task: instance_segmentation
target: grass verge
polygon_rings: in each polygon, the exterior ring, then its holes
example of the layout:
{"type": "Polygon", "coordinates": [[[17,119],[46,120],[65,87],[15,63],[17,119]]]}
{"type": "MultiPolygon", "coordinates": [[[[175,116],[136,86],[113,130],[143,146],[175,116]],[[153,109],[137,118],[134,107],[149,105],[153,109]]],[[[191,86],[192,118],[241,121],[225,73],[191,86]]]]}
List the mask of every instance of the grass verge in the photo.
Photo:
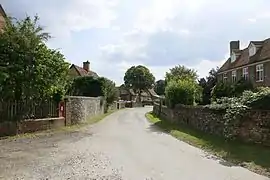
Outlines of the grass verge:
{"type": "Polygon", "coordinates": [[[155,126],[159,127],[163,131],[189,144],[202,149],[214,155],[235,165],[239,165],[259,174],[264,175],[270,177],[270,148],[257,145],[253,144],[249,144],[237,141],[228,141],[221,137],[216,136],[205,133],[191,128],[183,125],[175,124],[169,122],[161,119],[157,117],[151,112],[146,114],[146,118],[155,126]]]}
{"type": "Polygon", "coordinates": [[[114,110],[112,111],[108,111],[107,113],[93,117],[94,118],[89,118],[86,122],[69,126],[60,127],[58,128],[41,131],[38,131],[33,133],[29,133],[19,134],[14,136],[2,137],[0,140],[2,139],[15,140],[19,138],[34,138],[46,136],[50,136],[54,134],[66,132],[74,132],[79,130],[92,124],[96,123],[100,121],[106,117],[119,110],[114,110]]]}

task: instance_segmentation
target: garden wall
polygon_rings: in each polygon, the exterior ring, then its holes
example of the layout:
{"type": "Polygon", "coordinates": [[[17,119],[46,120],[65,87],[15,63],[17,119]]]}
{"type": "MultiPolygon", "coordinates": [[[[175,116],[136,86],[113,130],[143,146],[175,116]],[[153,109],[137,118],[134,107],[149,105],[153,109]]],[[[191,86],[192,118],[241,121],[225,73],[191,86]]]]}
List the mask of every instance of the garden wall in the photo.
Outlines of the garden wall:
{"type": "Polygon", "coordinates": [[[71,96],[67,96],[65,99],[66,125],[70,125],[80,123],[82,123],[86,121],[90,118],[104,113],[104,110],[106,103],[103,97],[89,97],[71,96]]]}
{"type": "MultiPolygon", "coordinates": [[[[188,125],[196,129],[212,134],[220,136],[224,136],[224,120],[223,115],[224,117],[225,112],[217,111],[213,110],[200,106],[189,106],[177,105],[173,110],[165,106],[160,106],[160,104],[155,103],[153,109],[153,113],[158,116],[173,123],[176,123],[188,125]]],[[[258,143],[270,146],[270,111],[255,110],[251,110],[246,113],[241,121],[239,128],[235,129],[237,133],[237,138],[244,141],[258,143]]]]}

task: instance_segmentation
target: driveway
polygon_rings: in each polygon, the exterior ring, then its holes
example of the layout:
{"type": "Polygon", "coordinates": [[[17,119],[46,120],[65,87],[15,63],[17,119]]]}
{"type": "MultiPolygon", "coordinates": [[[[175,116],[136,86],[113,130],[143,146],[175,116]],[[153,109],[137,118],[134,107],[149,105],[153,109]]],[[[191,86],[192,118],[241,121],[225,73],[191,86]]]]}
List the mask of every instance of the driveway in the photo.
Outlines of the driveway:
{"type": "Polygon", "coordinates": [[[97,124],[72,133],[69,132],[36,138],[20,138],[16,140],[4,140],[0,141],[0,179],[36,179],[54,179],[59,180],[72,179],[123,180],[267,180],[268,178],[258,175],[241,167],[231,166],[212,157],[202,151],[183,142],[179,141],[167,134],[160,132],[148,123],[144,116],[146,112],[151,110],[150,106],[145,108],[129,109],[119,111],[109,116],[97,124]]]}

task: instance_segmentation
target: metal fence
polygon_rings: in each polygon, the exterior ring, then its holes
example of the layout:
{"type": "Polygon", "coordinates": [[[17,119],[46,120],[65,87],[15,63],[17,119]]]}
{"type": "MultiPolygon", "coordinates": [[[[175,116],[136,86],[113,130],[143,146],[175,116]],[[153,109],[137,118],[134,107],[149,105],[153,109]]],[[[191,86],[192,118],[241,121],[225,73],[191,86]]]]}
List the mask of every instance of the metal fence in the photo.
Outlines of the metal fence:
{"type": "Polygon", "coordinates": [[[52,100],[47,100],[45,101],[41,101],[37,102],[33,101],[10,101],[0,102],[0,122],[7,121],[21,120],[30,119],[49,118],[54,117],[58,117],[58,105],[52,100]]]}

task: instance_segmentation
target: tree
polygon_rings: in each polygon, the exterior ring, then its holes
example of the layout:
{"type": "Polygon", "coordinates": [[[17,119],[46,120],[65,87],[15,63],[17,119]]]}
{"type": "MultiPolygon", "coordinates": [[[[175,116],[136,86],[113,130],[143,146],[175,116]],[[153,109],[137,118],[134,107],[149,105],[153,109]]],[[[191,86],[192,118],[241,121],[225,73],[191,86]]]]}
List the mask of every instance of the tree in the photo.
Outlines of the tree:
{"type": "Polygon", "coordinates": [[[70,91],[71,94],[77,96],[97,97],[102,96],[105,98],[108,105],[112,104],[113,102],[116,98],[116,90],[115,83],[112,81],[104,77],[97,78],[90,76],[86,76],[84,77],[78,77],[73,80],[70,91]]]}
{"type": "Polygon", "coordinates": [[[201,78],[199,81],[199,85],[201,86],[203,90],[202,91],[202,100],[201,104],[210,104],[211,102],[211,94],[212,90],[216,84],[217,82],[217,74],[218,68],[216,69],[211,69],[209,73],[209,76],[205,78],[201,78]]]}
{"type": "Polygon", "coordinates": [[[197,80],[198,76],[195,70],[184,67],[186,66],[179,65],[177,66],[173,67],[175,68],[170,69],[170,72],[167,72],[166,75],[165,80],[167,84],[170,80],[173,80],[178,79],[176,80],[183,79],[187,79],[187,78],[192,80],[195,81],[197,80]]]}
{"type": "Polygon", "coordinates": [[[155,78],[148,68],[144,67],[146,66],[139,65],[137,66],[133,66],[126,71],[124,78],[124,82],[126,87],[129,87],[135,90],[139,95],[139,101],[141,101],[141,94],[142,90],[146,90],[146,91],[154,86],[155,78]]]}
{"type": "Polygon", "coordinates": [[[167,86],[166,87],[165,92],[167,104],[168,106],[173,108],[176,104],[193,105],[195,101],[195,97],[196,85],[191,79],[183,79],[181,80],[173,80],[169,81],[167,86]]]}
{"type": "Polygon", "coordinates": [[[113,103],[117,98],[117,89],[114,82],[104,77],[98,79],[102,82],[103,91],[103,95],[105,96],[107,104],[109,105],[113,103]]]}
{"type": "Polygon", "coordinates": [[[159,95],[164,95],[165,93],[165,80],[158,80],[155,84],[154,88],[155,92],[159,95]]]}
{"type": "Polygon", "coordinates": [[[3,32],[0,36],[0,67],[5,71],[0,73],[0,79],[1,83],[0,88],[0,96],[2,101],[6,99],[22,101],[31,100],[36,102],[40,102],[53,96],[58,93],[64,93],[65,89],[64,89],[68,73],[68,67],[69,65],[65,60],[64,56],[58,51],[48,48],[45,43],[50,37],[49,33],[44,32],[42,28],[38,23],[38,18],[37,16],[33,19],[27,16],[24,20],[19,20],[8,18],[6,20],[6,25],[3,32]]]}

